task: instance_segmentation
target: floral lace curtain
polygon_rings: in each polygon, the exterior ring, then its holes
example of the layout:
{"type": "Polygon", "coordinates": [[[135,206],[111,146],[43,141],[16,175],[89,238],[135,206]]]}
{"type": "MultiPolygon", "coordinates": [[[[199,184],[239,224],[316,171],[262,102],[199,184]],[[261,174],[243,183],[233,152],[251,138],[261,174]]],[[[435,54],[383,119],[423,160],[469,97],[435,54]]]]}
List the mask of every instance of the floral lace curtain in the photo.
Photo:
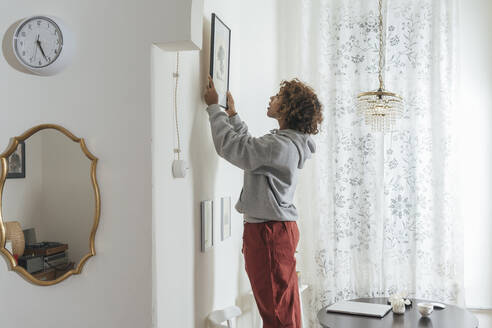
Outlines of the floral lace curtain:
{"type": "Polygon", "coordinates": [[[383,297],[404,289],[413,297],[459,304],[463,303],[462,250],[462,231],[456,208],[452,128],[456,77],[455,48],[456,5],[454,1],[422,0],[385,0],[386,40],[386,68],[384,73],[387,89],[401,95],[405,100],[404,116],[395,130],[385,136],[371,131],[356,110],[355,96],[360,92],[378,89],[378,16],[377,1],[357,0],[321,0],[299,1],[288,0],[280,7],[279,25],[282,60],[279,67],[282,78],[298,76],[317,90],[325,107],[322,132],[315,138],[318,150],[315,158],[302,173],[296,197],[301,217],[299,223],[301,232],[300,253],[298,261],[302,282],[309,285],[309,290],[303,295],[307,327],[318,327],[316,316],[319,309],[338,300],[362,297],[383,297]]]}

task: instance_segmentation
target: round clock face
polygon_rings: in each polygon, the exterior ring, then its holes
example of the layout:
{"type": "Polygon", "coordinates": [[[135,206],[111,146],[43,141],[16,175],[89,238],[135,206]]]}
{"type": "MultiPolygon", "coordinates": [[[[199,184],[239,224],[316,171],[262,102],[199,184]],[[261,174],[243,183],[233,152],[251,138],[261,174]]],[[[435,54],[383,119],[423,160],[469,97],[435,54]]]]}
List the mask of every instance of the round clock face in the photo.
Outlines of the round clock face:
{"type": "Polygon", "coordinates": [[[14,50],[16,55],[21,62],[27,66],[33,68],[43,68],[53,63],[59,56],[62,50],[63,42],[63,35],[58,25],[52,20],[46,17],[40,16],[30,18],[25,21],[18,27],[14,36],[14,50]]]}

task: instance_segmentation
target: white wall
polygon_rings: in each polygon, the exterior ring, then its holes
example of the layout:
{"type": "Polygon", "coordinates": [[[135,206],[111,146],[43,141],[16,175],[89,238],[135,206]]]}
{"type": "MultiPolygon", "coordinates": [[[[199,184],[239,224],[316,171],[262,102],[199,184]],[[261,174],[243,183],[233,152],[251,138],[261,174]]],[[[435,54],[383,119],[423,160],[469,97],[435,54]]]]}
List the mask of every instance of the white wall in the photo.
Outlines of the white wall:
{"type": "Polygon", "coordinates": [[[257,136],[268,133],[270,129],[278,128],[278,122],[266,116],[267,108],[271,97],[278,92],[280,83],[278,62],[279,56],[284,56],[278,52],[278,30],[277,26],[278,16],[278,7],[281,2],[275,0],[263,1],[253,0],[255,1],[241,1],[241,55],[241,90],[235,92],[235,97],[240,96],[241,101],[237,109],[243,120],[247,122],[250,132],[257,136]]]}
{"type": "Polygon", "coordinates": [[[201,52],[182,52],[180,60],[181,71],[179,99],[179,110],[181,141],[184,157],[190,164],[189,175],[184,179],[172,179],[171,171],[174,143],[174,128],[172,102],[173,82],[172,74],[176,58],[175,53],[166,52],[153,47],[153,68],[154,74],[153,94],[154,104],[153,139],[154,195],[153,199],[155,254],[155,306],[157,327],[205,327],[205,317],[214,309],[234,304],[239,291],[239,247],[241,228],[239,215],[232,213],[232,238],[220,244],[215,237],[216,247],[206,254],[200,253],[200,201],[228,195],[235,199],[238,195],[241,178],[240,172],[218,158],[212,144],[205,107],[201,100],[202,89],[208,73],[210,16],[213,9],[232,30],[231,71],[231,90],[239,89],[239,69],[240,65],[239,38],[240,16],[236,1],[205,2],[204,17],[204,45],[201,52]]]}
{"type": "Polygon", "coordinates": [[[492,24],[490,18],[492,11],[492,3],[488,0],[460,0],[460,61],[459,65],[461,77],[460,84],[460,94],[462,103],[458,111],[458,124],[456,132],[460,140],[461,176],[462,180],[461,184],[462,196],[461,200],[462,214],[465,224],[465,278],[466,306],[473,308],[492,308],[492,238],[492,206],[490,201],[492,197],[492,176],[491,172],[492,162],[492,114],[492,64],[490,60],[492,56],[492,24]]]}
{"type": "Polygon", "coordinates": [[[231,196],[233,206],[238,198],[242,183],[242,172],[217,156],[212,143],[208,118],[201,98],[209,67],[210,16],[213,11],[232,29],[231,74],[230,88],[235,98],[237,110],[255,135],[263,134],[276,125],[265,118],[268,99],[278,84],[276,77],[276,46],[275,37],[276,1],[261,1],[218,0],[205,2],[203,48],[201,52],[180,52],[179,118],[183,156],[190,164],[189,175],[184,179],[172,179],[171,166],[174,156],[175,138],[172,103],[173,81],[172,75],[176,59],[175,53],[163,51],[155,46],[152,51],[153,67],[153,195],[154,237],[155,241],[154,284],[155,319],[158,327],[205,327],[205,318],[211,311],[236,304],[245,312],[238,322],[239,327],[251,328],[253,320],[249,281],[246,276],[241,252],[242,242],[242,216],[232,209],[232,238],[220,242],[220,227],[217,220],[215,227],[215,247],[207,253],[200,252],[200,201],[208,199],[220,201],[220,197],[231,196]]]}
{"type": "Polygon", "coordinates": [[[85,138],[89,149],[99,158],[97,175],[101,191],[102,209],[100,225],[96,237],[97,256],[88,261],[82,274],[50,287],[42,287],[31,285],[15,273],[8,271],[6,262],[0,259],[0,305],[3,315],[1,321],[2,327],[114,327],[122,328],[148,327],[152,326],[151,213],[151,194],[150,51],[152,42],[161,42],[178,35],[182,24],[188,23],[182,17],[188,0],[172,1],[103,0],[99,1],[55,0],[44,2],[28,0],[20,2],[0,1],[0,31],[5,32],[15,22],[24,17],[41,13],[61,17],[69,24],[77,37],[77,50],[73,63],[58,76],[43,78],[21,73],[10,66],[4,58],[0,57],[0,148],[6,147],[10,137],[18,135],[34,125],[48,122],[62,125],[78,136],[85,138]]]}

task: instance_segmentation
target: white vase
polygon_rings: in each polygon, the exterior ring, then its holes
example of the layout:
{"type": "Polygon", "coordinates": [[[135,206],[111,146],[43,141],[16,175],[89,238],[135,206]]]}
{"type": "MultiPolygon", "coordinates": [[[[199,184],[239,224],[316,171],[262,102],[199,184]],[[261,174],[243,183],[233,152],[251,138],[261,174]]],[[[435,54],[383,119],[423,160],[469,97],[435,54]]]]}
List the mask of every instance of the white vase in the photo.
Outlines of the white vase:
{"type": "Polygon", "coordinates": [[[405,313],[405,304],[403,299],[397,299],[399,300],[394,300],[391,302],[392,306],[392,308],[393,312],[397,314],[401,314],[405,313]]]}

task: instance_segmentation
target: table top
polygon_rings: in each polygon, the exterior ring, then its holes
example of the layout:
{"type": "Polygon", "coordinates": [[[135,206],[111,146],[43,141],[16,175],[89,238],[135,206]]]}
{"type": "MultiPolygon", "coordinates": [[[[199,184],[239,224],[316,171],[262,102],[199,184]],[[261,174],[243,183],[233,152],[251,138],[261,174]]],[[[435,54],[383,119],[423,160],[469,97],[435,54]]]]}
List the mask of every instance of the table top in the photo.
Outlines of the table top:
{"type": "MultiPolygon", "coordinates": [[[[322,309],[318,312],[318,320],[323,327],[332,328],[422,328],[478,328],[478,321],[472,313],[465,309],[455,306],[447,304],[445,309],[434,308],[434,310],[429,317],[422,317],[417,308],[417,303],[430,301],[415,299],[411,299],[413,305],[407,306],[404,314],[394,314],[391,310],[384,318],[378,318],[356,315],[326,312],[326,307],[322,309]]],[[[388,298],[359,298],[351,301],[356,301],[383,304],[387,304],[388,298]]]]}

